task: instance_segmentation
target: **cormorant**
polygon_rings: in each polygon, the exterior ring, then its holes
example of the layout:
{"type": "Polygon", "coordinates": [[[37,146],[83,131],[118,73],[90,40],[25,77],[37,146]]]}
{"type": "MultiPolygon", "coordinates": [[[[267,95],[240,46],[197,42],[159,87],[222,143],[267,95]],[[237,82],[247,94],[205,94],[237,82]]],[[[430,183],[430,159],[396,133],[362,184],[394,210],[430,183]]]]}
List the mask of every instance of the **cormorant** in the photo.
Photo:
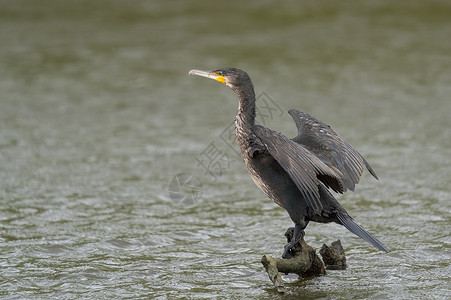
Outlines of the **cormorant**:
{"type": "Polygon", "coordinates": [[[191,70],[188,74],[210,78],[227,85],[235,92],[239,100],[239,107],[235,118],[236,140],[241,152],[246,168],[257,186],[279,205],[286,209],[295,226],[292,240],[284,248],[283,258],[288,258],[292,256],[291,250],[304,234],[304,230],[310,221],[325,223],[334,222],[342,225],[355,234],[382,251],[388,252],[387,247],[357,224],[333,196],[328,189],[341,193],[354,189],[360,178],[365,167],[377,179],[376,174],[364,158],[329,126],[309,115],[294,109],[288,110],[298,128],[298,135],[292,139],[260,125],[255,124],[256,109],[255,104],[256,100],[252,81],[247,73],[239,69],[233,68],[224,68],[211,71],[191,70]]]}

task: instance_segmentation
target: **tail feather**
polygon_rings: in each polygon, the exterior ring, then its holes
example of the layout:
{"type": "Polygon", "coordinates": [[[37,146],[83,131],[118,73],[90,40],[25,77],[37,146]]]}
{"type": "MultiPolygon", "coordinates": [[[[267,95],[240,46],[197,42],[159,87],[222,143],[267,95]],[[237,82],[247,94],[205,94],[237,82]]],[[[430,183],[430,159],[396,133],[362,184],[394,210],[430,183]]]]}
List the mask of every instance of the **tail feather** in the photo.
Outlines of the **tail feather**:
{"type": "Polygon", "coordinates": [[[340,213],[337,213],[337,217],[343,226],[344,226],[350,231],[380,250],[385,252],[389,252],[388,248],[381,242],[365,230],[352,219],[349,215],[340,213]]]}

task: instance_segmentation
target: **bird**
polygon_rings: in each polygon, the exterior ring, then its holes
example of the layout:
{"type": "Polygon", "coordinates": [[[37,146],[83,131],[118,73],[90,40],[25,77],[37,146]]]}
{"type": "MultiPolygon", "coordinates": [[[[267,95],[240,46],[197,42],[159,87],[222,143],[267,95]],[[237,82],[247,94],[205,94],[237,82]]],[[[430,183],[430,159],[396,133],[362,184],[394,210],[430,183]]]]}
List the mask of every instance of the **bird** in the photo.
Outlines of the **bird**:
{"type": "Polygon", "coordinates": [[[294,256],[292,249],[305,235],[305,229],[309,222],[329,223],[334,222],[343,226],[381,251],[388,252],[388,248],[359,225],[354,220],[333,196],[330,190],[339,193],[343,193],[349,190],[353,191],[365,168],[374,178],[378,179],[376,173],[362,155],[358,152],[329,126],[306,113],[291,108],[288,112],[294,121],[298,131],[297,136],[291,139],[280,133],[255,123],[256,113],[256,100],[254,86],[249,75],[244,71],[236,68],[229,67],[208,71],[193,69],[188,74],[209,78],[224,84],[233,90],[238,98],[239,102],[235,120],[236,141],[245,165],[255,184],[271,199],[286,210],[295,225],[292,239],[285,245],[282,257],[288,259],[294,256]]]}

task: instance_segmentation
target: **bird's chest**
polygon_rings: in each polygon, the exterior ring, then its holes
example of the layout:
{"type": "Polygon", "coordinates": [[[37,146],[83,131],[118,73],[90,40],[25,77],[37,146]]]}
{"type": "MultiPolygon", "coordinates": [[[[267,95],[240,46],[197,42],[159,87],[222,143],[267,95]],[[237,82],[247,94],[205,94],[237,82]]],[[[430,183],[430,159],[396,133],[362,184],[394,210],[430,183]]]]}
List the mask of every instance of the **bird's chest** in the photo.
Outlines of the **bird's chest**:
{"type": "MultiPolygon", "coordinates": [[[[291,179],[279,164],[271,155],[266,152],[255,156],[243,155],[243,159],[246,167],[254,182],[266,195],[280,205],[284,207],[285,197],[283,196],[287,193],[291,186],[295,187],[291,179]]],[[[248,149],[248,152],[253,151],[248,149]]]]}
{"type": "Polygon", "coordinates": [[[259,138],[255,136],[251,130],[237,123],[236,130],[236,140],[238,145],[247,170],[256,185],[266,194],[278,204],[283,206],[280,188],[287,186],[287,182],[291,182],[291,180],[287,174],[279,164],[269,153],[264,145],[259,138]]]}

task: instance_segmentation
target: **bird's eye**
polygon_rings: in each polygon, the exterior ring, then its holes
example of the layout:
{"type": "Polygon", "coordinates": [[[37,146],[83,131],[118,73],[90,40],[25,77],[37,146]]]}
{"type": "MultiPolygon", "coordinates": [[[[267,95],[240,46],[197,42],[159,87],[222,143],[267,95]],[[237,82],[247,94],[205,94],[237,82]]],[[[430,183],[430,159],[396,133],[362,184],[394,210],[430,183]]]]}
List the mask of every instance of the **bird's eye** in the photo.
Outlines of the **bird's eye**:
{"type": "Polygon", "coordinates": [[[223,74],[223,72],[222,71],[218,71],[217,74],[217,75],[222,76],[223,74]]]}

